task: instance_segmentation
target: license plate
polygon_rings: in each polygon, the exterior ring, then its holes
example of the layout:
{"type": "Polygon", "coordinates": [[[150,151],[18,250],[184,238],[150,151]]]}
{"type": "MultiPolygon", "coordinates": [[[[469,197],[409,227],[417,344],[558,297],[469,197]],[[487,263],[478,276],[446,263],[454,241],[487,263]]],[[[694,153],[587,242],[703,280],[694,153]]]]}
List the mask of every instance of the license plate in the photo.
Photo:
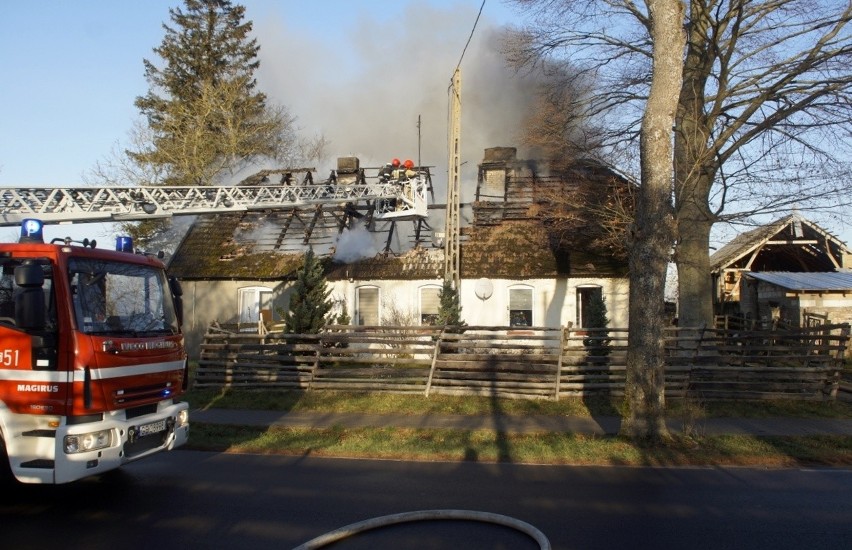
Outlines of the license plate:
{"type": "Polygon", "coordinates": [[[138,435],[141,437],[148,435],[155,434],[166,430],[166,419],[162,420],[139,426],[138,431],[138,435]]]}

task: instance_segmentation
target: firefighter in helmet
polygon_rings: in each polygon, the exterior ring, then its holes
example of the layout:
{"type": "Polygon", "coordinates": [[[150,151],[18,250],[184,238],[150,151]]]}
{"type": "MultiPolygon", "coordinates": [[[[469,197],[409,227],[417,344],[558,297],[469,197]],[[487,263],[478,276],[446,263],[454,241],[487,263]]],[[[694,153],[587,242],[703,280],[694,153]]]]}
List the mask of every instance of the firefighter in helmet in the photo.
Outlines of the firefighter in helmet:
{"type": "Polygon", "coordinates": [[[404,176],[408,179],[412,178],[417,174],[414,170],[414,164],[412,160],[408,159],[403,163],[404,172],[404,176]]]}
{"type": "Polygon", "coordinates": [[[399,159],[395,158],[390,162],[386,163],[379,171],[378,176],[380,182],[384,183],[388,182],[391,178],[396,178],[395,172],[399,169],[400,163],[399,159]]]}
{"type": "Polygon", "coordinates": [[[401,172],[402,176],[400,179],[404,196],[413,199],[412,185],[412,181],[418,173],[414,169],[414,164],[412,160],[406,159],[402,165],[401,172]]]}

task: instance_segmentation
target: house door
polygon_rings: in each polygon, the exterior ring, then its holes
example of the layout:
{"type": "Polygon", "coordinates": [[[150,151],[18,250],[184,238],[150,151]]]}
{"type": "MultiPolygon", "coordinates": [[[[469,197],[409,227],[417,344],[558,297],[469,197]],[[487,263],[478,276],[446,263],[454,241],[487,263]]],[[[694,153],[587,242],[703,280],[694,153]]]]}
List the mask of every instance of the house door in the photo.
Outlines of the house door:
{"type": "Polygon", "coordinates": [[[600,301],[603,297],[602,292],[602,288],[598,286],[590,286],[588,287],[581,287],[577,288],[576,301],[577,306],[576,317],[576,326],[580,328],[588,328],[591,316],[591,306],[594,300],[600,301]]]}
{"type": "Polygon", "coordinates": [[[247,287],[239,289],[239,321],[240,325],[252,325],[253,329],[257,327],[258,322],[262,317],[266,321],[271,320],[272,289],[265,287],[247,287]]]}

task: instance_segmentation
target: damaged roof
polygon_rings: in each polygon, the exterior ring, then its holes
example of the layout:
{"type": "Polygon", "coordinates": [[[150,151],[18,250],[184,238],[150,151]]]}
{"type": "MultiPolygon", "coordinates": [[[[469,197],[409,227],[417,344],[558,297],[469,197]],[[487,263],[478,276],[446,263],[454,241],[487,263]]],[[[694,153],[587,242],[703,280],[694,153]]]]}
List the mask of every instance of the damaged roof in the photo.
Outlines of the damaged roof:
{"type": "MultiPolygon", "coordinates": [[[[469,228],[460,247],[460,268],[462,278],[497,277],[511,279],[546,278],[574,276],[624,276],[627,272],[625,262],[581,249],[567,250],[555,248],[549,244],[550,239],[545,228],[535,221],[511,221],[497,226],[469,228]]],[[[257,252],[250,245],[238,243],[233,237],[240,224],[253,215],[227,214],[196,221],[169,263],[169,274],[185,280],[224,279],[231,280],[283,280],[293,278],[303,262],[303,253],[257,252]]],[[[326,274],[329,280],[356,279],[398,279],[402,280],[439,279],[443,278],[443,249],[419,247],[398,255],[388,254],[346,263],[326,259],[326,274]]]]}
{"type": "Polygon", "coordinates": [[[474,226],[465,232],[467,239],[460,246],[460,268],[462,278],[498,277],[508,279],[548,278],[561,277],[616,277],[625,276],[627,272],[626,260],[598,251],[590,242],[559,242],[540,219],[530,220],[507,220],[498,225],[486,226],[474,226]]]}
{"type": "MultiPolygon", "coordinates": [[[[325,263],[328,280],[354,279],[359,280],[381,279],[414,280],[443,279],[443,248],[430,247],[431,239],[426,237],[397,253],[385,253],[348,263],[334,262],[331,258],[338,233],[349,223],[369,220],[366,211],[350,204],[345,206],[307,207],[278,211],[256,211],[228,214],[198,216],[169,262],[169,274],[185,280],[291,280],[302,264],[303,253],[310,245],[325,263]]],[[[569,277],[624,277],[627,273],[626,256],[600,246],[593,231],[584,231],[600,223],[590,214],[579,231],[559,234],[542,214],[542,198],[534,193],[525,193],[523,197],[502,202],[478,202],[474,209],[485,208],[489,216],[475,216],[473,224],[462,229],[460,248],[460,274],[464,278],[496,277],[510,279],[569,277]]],[[[566,185],[577,185],[580,179],[602,189],[602,185],[576,171],[566,185]]],[[[513,185],[519,188],[535,184],[526,177],[515,179],[513,185]]],[[[261,175],[266,178],[280,172],[261,175]]]]}
{"type": "Polygon", "coordinates": [[[253,213],[246,222],[247,213],[225,214],[201,216],[193,223],[185,237],[171,258],[168,267],[170,274],[182,279],[254,279],[259,280],[286,279],[303,265],[303,253],[271,253],[255,250],[255,244],[243,242],[239,237],[242,227],[247,223],[259,223],[262,214],[253,213]]]}
{"type": "Polygon", "coordinates": [[[385,255],[368,258],[348,263],[338,262],[327,260],[325,273],[328,280],[338,280],[351,279],[363,281],[388,279],[401,280],[442,279],[443,275],[443,249],[416,248],[399,255],[385,255]]]}
{"type": "Polygon", "coordinates": [[[724,269],[741,269],[753,271],[785,271],[808,272],[833,271],[842,267],[845,256],[849,255],[849,249],[834,236],[798,214],[792,214],[771,223],[741,234],[710,256],[711,272],[718,272],[724,269]]]}

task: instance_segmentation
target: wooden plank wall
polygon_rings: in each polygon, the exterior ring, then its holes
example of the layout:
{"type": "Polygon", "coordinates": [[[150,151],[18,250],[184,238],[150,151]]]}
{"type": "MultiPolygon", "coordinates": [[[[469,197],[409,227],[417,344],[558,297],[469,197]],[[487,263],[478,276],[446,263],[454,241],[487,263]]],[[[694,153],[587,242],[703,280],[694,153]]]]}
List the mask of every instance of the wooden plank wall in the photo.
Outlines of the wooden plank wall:
{"type": "MultiPolygon", "coordinates": [[[[538,399],[555,399],[572,396],[623,395],[626,377],[627,329],[588,330],[567,328],[466,327],[462,330],[431,327],[396,327],[332,326],[320,335],[297,335],[272,332],[264,335],[230,332],[212,326],[207,333],[193,384],[195,388],[224,387],[362,391],[381,391],[412,394],[478,395],[538,399]]],[[[843,387],[841,378],[844,355],[849,339],[849,324],[790,330],[756,331],[669,328],[666,339],[666,394],[668,398],[737,399],[835,399],[843,387]]]]}

